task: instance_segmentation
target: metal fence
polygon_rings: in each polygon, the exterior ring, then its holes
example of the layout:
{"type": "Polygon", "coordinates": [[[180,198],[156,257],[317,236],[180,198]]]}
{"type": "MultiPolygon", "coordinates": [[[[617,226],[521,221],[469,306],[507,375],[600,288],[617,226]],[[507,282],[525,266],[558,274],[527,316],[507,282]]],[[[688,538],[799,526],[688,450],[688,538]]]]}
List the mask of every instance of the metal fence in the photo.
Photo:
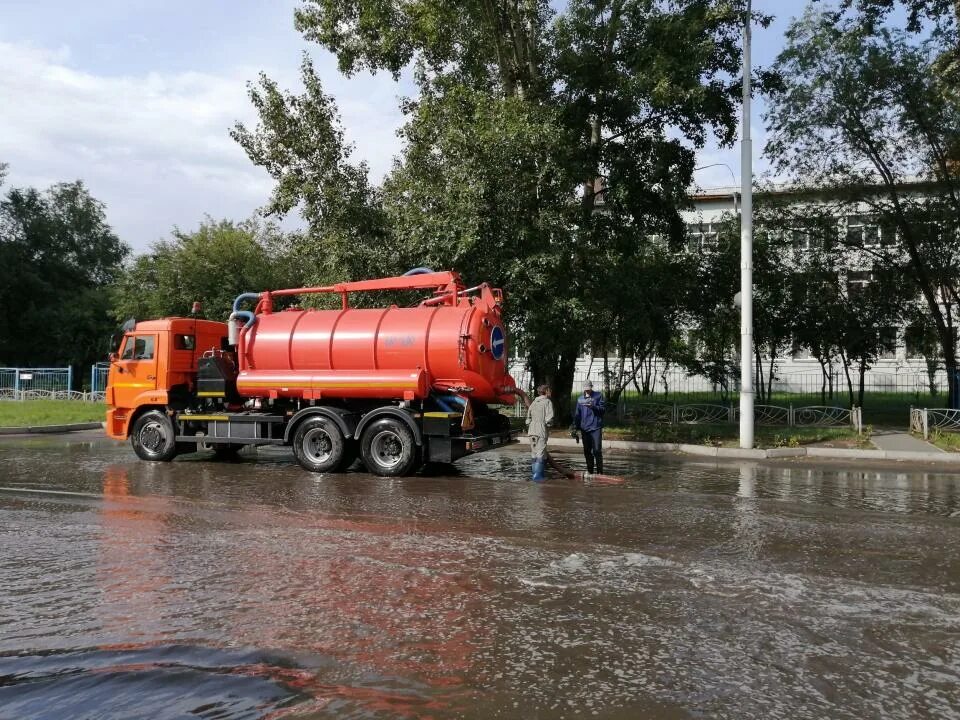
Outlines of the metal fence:
{"type": "Polygon", "coordinates": [[[944,408],[910,408],[910,431],[922,434],[925,440],[929,439],[930,431],[934,429],[956,432],[960,431],[960,410],[944,408]]]}
{"type": "Polygon", "coordinates": [[[0,368],[0,400],[56,399],[61,400],[102,401],[104,397],[105,383],[105,375],[101,385],[89,391],[72,391],[73,379],[73,370],[69,366],[59,368],[0,368]]]}
{"type": "MultiPolygon", "coordinates": [[[[860,433],[863,427],[860,408],[855,407],[851,409],[833,406],[754,405],[755,424],[772,426],[807,427],[850,427],[860,433]]],[[[637,423],[692,424],[702,423],[715,424],[738,423],[740,416],[739,406],[707,403],[674,404],[660,403],[641,403],[631,407],[624,419],[637,423]]]]}
{"type": "Polygon", "coordinates": [[[104,393],[106,389],[110,366],[108,362],[98,363],[91,367],[91,375],[90,390],[94,393],[104,393]]]}
{"type": "Polygon", "coordinates": [[[0,368],[0,390],[12,391],[16,393],[34,391],[50,392],[69,391],[72,387],[73,374],[71,367],[61,367],[59,368],[0,368]]]}
{"type": "MultiPolygon", "coordinates": [[[[878,367],[870,369],[865,377],[862,403],[859,392],[859,375],[852,369],[853,398],[849,393],[847,379],[842,368],[835,367],[825,376],[818,367],[798,371],[795,366],[787,371],[777,367],[772,383],[764,383],[763,393],[757,392],[756,404],[787,408],[816,407],[861,408],[864,420],[872,424],[903,426],[911,406],[945,405],[948,395],[947,375],[942,370],[932,375],[915,367],[878,367]]],[[[651,404],[680,405],[736,405],[739,397],[739,377],[731,378],[726,386],[712,382],[707,377],[689,373],[679,366],[656,363],[621,390],[614,409],[620,419],[641,414],[638,406],[651,404]]],[[[573,388],[576,393],[589,378],[609,399],[613,399],[620,379],[618,359],[608,361],[609,374],[605,377],[602,359],[582,360],[577,364],[573,388]]],[[[523,360],[515,360],[509,368],[519,387],[532,392],[533,380],[523,360]]],[[[628,368],[628,377],[634,368],[628,368]]]]}

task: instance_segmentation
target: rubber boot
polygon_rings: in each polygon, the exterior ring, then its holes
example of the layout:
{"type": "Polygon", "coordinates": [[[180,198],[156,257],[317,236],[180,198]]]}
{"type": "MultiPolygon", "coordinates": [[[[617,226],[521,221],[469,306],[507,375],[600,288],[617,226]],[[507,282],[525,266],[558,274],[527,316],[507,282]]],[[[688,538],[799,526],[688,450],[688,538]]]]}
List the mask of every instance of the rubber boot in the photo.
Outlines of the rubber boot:
{"type": "Polygon", "coordinates": [[[597,474],[603,474],[603,460],[601,452],[596,452],[596,466],[597,474]]]}
{"type": "Polygon", "coordinates": [[[532,463],[532,480],[539,483],[545,481],[545,471],[546,461],[542,458],[534,459],[532,463]]]}

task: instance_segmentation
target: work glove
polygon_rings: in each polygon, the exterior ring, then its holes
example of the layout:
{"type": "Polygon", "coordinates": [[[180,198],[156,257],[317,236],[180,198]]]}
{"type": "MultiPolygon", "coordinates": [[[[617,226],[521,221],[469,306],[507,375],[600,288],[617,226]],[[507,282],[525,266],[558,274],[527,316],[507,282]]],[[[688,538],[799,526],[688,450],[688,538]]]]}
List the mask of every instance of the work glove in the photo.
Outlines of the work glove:
{"type": "Polygon", "coordinates": [[[579,444],[580,440],[580,429],[574,426],[571,426],[570,430],[570,434],[573,439],[579,444]]]}

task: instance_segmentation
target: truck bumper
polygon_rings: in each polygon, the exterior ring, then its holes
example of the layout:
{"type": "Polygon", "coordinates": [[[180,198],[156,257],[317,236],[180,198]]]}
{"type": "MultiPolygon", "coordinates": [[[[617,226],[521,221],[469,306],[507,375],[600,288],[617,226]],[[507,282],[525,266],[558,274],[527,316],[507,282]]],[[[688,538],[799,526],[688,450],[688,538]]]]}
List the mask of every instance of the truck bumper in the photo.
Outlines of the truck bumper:
{"type": "Polygon", "coordinates": [[[452,462],[458,459],[472,454],[502,447],[516,442],[517,430],[496,433],[476,435],[466,435],[449,437],[435,436],[429,436],[425,438],[427,447],[426,459],[431,462],[452,462]]]}

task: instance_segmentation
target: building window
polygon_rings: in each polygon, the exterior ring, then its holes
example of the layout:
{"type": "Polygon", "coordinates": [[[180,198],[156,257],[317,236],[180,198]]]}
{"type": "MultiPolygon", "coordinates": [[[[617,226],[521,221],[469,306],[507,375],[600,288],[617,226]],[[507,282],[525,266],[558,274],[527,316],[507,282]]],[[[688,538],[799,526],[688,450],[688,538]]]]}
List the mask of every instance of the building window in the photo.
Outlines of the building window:
{"type": "Polygon", "coordinates": [[[847,244],[859,247],[880,247],[881,235],[880,227],[873,218],[865,215],[852,215],[846,217],[846,240],[847,244]]]}
{"type": "Polygon", "coordinates": [[[848,297],[855,298],[864,291],[872,278],[872,271],[849,271],[847,275],[847,289],[848,297]]]}
{"type": "MultiPolygon", "coordinates": [[[[927,329],[921,325],[910,325],[905,328],[904,339],[906,357],[910,359],[922,358],[926,357],[931,348],[931,344],[927,329]]],[[[936,345],[934,342],[933,346],[935,349],[936,345]]]]}
{"type": "Polygon", "coordinates": [[[791,350],[791,355],[794,360],[804,360],[812,357],[810,349],[804,346],[798,342],[794,340],[791,350]]]}
{"type": "Polygon", "coordinates": [[[688,225],[688,249],[692,252],[696,253],[704,249],[714,249],[718,246],[719,223],[699,223],[688,225]]]}
{"type": "Polygon", "coordinates": [[[884,327],[879,330],[878,335],[878,340],[879,352],[878,357],[881,359],[894,359],[896,355],[897,339],[897,328],[893,327],[884,327]]]}
{"type": "Polygon", "coordinates": [[[815,223],[811,222],[807,222],[789,230],[789,236],[791,244],[795,251],[801,252],[805,251],[822,249],[825,246],[823,229],[815,223]]]}

